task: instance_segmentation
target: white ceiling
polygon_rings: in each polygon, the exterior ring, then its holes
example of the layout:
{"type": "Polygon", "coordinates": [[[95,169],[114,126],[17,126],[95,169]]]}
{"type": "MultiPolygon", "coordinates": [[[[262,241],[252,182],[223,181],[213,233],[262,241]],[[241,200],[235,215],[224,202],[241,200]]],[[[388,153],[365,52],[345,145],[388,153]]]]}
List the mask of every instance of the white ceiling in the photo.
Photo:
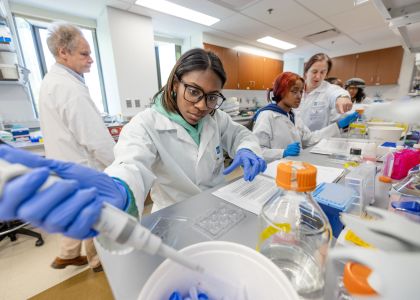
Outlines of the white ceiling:
{"type": "Polygon", "coordinates": [[[241,45],[246,44],[278,52],[282,52],[286,55],[298,55],[306,58],[316,52],[323,51],[333,56],[337,56],[347,54],[394,46],[400,44],[398,36],[390,29],[384,19],[370,1],[355,7],[352,0],[171,0],[171,1],[220,19],[221,21],[210,27],[197,24],[134,5],[135,0],[8,0],[11,2],[74,15],[80,17],[96,19],[106,5],[144,15],[151,16],[156,33],[183,39],[198,33],[205,33],[223,39],[227,39],[241,45]],[[284,52],[272,47],[261,44],[255,40],[268,35],[296,44],[297,48],[284,52]],[[335,28],[341,33],[337,37],[315,43],[310,43],[303,39],[304,36],[331,28],[335,28]],[[274,9],[271,14],[266,11],[270,8],[274,9]]]}

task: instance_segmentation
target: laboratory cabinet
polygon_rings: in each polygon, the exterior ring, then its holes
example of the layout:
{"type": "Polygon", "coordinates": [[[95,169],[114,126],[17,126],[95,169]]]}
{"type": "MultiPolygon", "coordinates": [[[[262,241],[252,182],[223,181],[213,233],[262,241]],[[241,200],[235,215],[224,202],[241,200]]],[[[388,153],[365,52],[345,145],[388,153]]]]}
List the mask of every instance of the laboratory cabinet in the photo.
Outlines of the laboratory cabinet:
{"type": "Polygon", "coordinates": [[[332,58],[333,66],[329,75],[331,77],[337,77],[345,81],[353,77],[356,77],[364,79],[367,86],[380,85],[397,84],[399,77],[402,61],[404,49],[398,45],[397,47],[393,47],[343,56],[332,58]]]}
{"type": "Polygon", "coordinates": [[[276,76],[283,71],[283,61],[236,51],[235,50],[210,44],[204,43],[204,48],[215,52],[220,58],[224,66],[227,77],[227,81],[224,87],[226,89],[257,90],[264,90],[271,87],[276,76]]]}

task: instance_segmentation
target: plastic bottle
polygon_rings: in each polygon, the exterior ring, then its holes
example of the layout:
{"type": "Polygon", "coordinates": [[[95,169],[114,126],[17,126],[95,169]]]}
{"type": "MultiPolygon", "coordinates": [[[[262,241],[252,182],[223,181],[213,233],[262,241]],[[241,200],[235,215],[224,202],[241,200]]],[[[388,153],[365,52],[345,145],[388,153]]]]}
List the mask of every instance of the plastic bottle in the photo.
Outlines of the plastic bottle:
{"type": "Polygon", "coordinates": [[[392,172],[390,178],[398,180],[402,179],[407,176],[409,170],[413,167],[418,164],[418,150],[410,149],[401,149],[394,154],[394,162],[392,172]]]}
{"type": "Polygon", "coordinates": [[[272,198],[264,205],[260,214],[260,232],[257,250],[274,262],[286,275],[297,292],[303,298],[318,298],[322,296],[325,283],[325,262],[331,239],[331,227],[326,216],[318,204],[313,198],[311,192],[316,188],[316,168],[308,163],[291,161],[284,163],[280,163],[277,168],[276,184],[283,189],[279,196],[272,198]]]}
{"type": "Polygon", "coordinates": [[[389,177],[381,175],[378,173],[375,183],[375,191],[374,196],[375,202],[374,200],[373,206],[381,208],[387,209],[389,205],[389,194],[392,187],[392,179],[389,177]]]}

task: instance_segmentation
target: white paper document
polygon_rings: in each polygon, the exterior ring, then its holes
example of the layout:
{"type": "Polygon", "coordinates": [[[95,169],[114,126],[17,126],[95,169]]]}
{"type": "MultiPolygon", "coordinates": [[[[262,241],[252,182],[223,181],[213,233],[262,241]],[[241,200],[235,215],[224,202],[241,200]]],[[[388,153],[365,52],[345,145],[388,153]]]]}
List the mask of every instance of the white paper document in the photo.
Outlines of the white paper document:
{"type": "MultiPolygon", "coordinates": [[[[339,168],[329,167],[314,165],[317,169],[317,180],[316,178],[317,185],[323,183],[323,182],[327,183],[331,183],[335,181],[344,171],[344,169],[339,168]]],[[[276,178],[277,172],[277,167],[278,163],[282,162],[286,162],[290,160],[277,160],[268,164],[266,170],[263,174],[267,176],[272,178],[276,178]]]]}
{"type": "Polygon", "coordinates": [[[275,194],[280,191],[276,185],[274,179],[259,175],[251,182],[247,182],[242,178],[223,187],[212,193],[218,197],[242,208],[256,214],[259,214],[264,204],[275,194]]]}

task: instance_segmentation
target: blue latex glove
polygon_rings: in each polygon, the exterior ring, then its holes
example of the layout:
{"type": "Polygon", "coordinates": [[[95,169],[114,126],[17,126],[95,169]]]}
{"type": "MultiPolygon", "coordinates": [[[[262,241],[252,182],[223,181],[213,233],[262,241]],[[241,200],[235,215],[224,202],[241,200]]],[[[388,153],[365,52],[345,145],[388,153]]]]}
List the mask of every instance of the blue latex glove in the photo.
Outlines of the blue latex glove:
{"type": "Polygon", "coordinates": [[[292,156],[298,156],[300,152],[300,144],[299,142],[296,142],[289,144],[283,153],[283,157],[292,156]]]}
{"type": "Polygon", "coordinates": [[[124,208],[127,202],[127,194],[124,187],[106,174],[77,164],[46,159],[28,152],[16,149],[9,146],[0,145],[0,158],[13,163],[19,163],[35,169],[33,171],[12,180],[5,185],[0,201],[0,219],[6,220],[17,219],[22,219],[42,228],[49,232],[59,232],[76,239],[83,239],[97,235],[96,231],[91,229],[93,224],[98,220],[103,202],[107,202],[119,208],[124,208]],[[37,192],[49,175],[50,171],[54,171],[59,177],[66,179],[55,183],[47,189],[37,192]]]}
{"type": "Polygon", "coordinates": [[[238,150],[231,165],[226,169],[224,170],[223,174],[226,175],[230,173],[234,170],[239,166],[243,166],[244,178],[247,181],[252,181],[260,172],[264,172],[267,166],[265,160],[257,156],[255,153],[248,149],[243,148],[238,150]]]}
{"type": "Polygon", "coordinates": [[[341,119],[337,122],[339,128],[343,128],[347,127],[358,118],[359,114],[356,112],[354,112],[341,119]]]}

